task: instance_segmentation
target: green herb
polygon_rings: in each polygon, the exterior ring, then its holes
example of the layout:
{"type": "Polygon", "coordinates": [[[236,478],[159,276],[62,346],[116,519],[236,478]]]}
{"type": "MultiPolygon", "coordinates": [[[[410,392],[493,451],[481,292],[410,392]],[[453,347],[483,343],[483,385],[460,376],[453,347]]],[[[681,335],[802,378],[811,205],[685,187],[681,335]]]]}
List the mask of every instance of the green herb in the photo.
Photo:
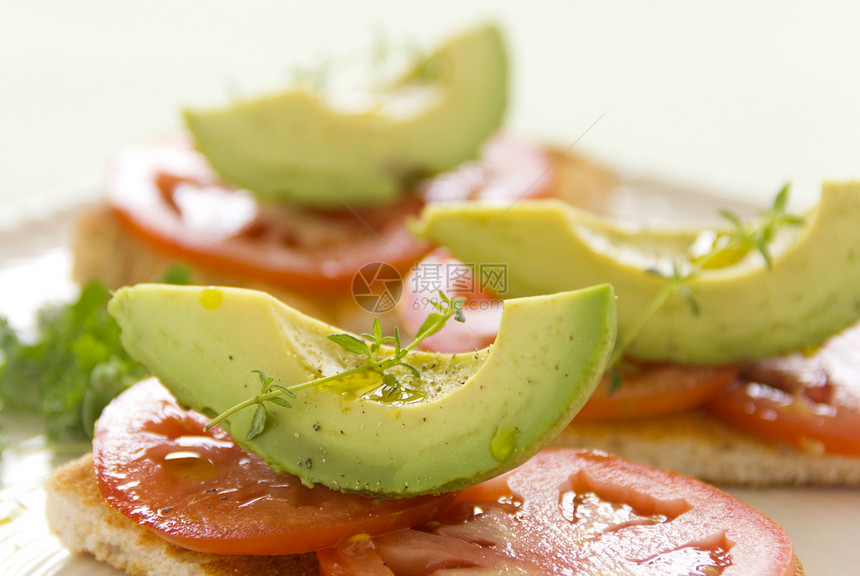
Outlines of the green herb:
{"type": "Polygon", "coordinates": [[[0,399],[2,399],[4,408],[19,410],[36,410],[40,402],[38,371],[38,360],[41,353],[37,347],[24,344],[5,318],[0,317],[0,399]],[[12,383],[20,383],[13,388],[12,383]]]}
{"type": "Polygon", "coordinates": [[[192,282],[192,274],[191,270],[187,265],[177,264],[166,270],[163,274],[159,282],[168,284],[179,285],[190,285],[192,282]]]}
{"type": "Polygon", "coordinates": [[[256,370],[262,385],[260,392],[255,396],[230,408],[214,417],[206,426],[207,430],[239,411],[256,405],[250,429],[246,437],[252,439],[265,431],[268,419],[267,401],[287,408],[292,407],[285,397],[295,398],[295,392],[307,388],[327,386],[336,390],[337,384],[350,376],[365,373],[374,373],[380,375],[380,383],[374,388],[387,402],[422,397],[421,392],[404,386],[392,369],[400,366],[417,379],[421,378],[420,370],[405,360],[408,354],[425,339],[441,330],[451,317],[460,322],[466,321],[461,308],[465,298],[451,298],[440,292],[440,302],[430,301],[437,311],[429,314],[417,332],[413,341],[404,347],[401,343],[399,331],[395,329],[393,336],[384,336],[379,318],[374,318],[371,333],[363,333],[360,338],[350,334],[331,334],[327,338],[349,352],[363,357],[364,362],[357,366],[338,373],[286,387],[274,383],[274,378],[265,375],[262,371],[256,370]],[[383,345],[390,345],[394,350],[383,356],[383,345]]]}
{"type": "MultiPolygon", "coordinates": [[[[273,382],[274,378],[266,376],[261,370],[254,370],[259,376],[261,383],[261,391],[256,398],[258,403],[247,438],[252,439],[259,435],[265,430],[268,414],[265,404],[265,402],[270,402],[289,409],[291,405],[283,396],[295,398],[295,394],[289,389],[273,382]],[[281,395],[272,395],[273,392],[283,394],[281,395]]],[[[211,423],[207,426],[207,430],[211,427],[211,423]]]]}
{"type": "Polygon", "coordinates": [[[411,83],[420,84],[439,83],[446,71],[445,67],[425,50],[413,41],[399,42],[392,41],[383,31],[379,32],[368,46],[340,54],[323,56],[310,63],[295,66],[288,73],[289,80],[295,85],[313,93],[322,94],[327,92],[336,93],[341,90],[352,91],[356,84],[364,91],[374,92],[399,88],[411,83]]]}
{"type": "MultiPolygon", "coordinates": [[[[39,310],[35,332],[29,339],[12,330],[5,318],[0,317],[0,398],[4,409],[39,413],[43,416],[47,435],[52,441],[75,442],[91,438],[95,422],[102,410],[113,398],[132,384],[148,375],[147,371],[126,353],[120,342],[120,328],[105,309],[111,293],[97,280],[83,286],[77,300],[68,304],[39,310]]],[[[163,281],[175,284],[187,284],[189,279],[188,267],[176,266],[165,272],[163,281]]]]}
{"type": "Polygon", "coordinates": [[[608,390],[608,395],[613,395],[620,390],[623,382],[623,376],[620,369],[616,366],[613,366],[609,371],[610,382],[608,390]]]}
{"type": "Polygon", "coordinates": [[[786,184],[777,195],[771,208],[762,212],[759,218],[750,223],[744,223],[738,215],[728,210],[721,210],[719,214],[733,226],[731,232],[717,236],[708,251],[693,258],[692,262],[695,266],[695,271],[722,268],[736,263],[752,251],[758,251],[764,259],[769,269],[773,266],[769,247],[777,230],[785,225],[798,225],[803,222],[802,218],[786,213],[790,185],[786,184]]]}
{"type": "Polygon", "coordinates": [[[638,371],[638,367],[622,358],[618,363],[614,365],[608,370],[609,384],[606,395],[611,396],[619,391],[624,381],[625,375],[629,374],[634,376],[638,371]]]}
{"type": "Polygon", "coordinates": [[[5,320],[0,320],[0,393],[5,409],[40,412],[44,418],[48,437],[55,441],[68,441],[91,437],[95,420],[111,399],[135,381],[145,376],[146,372],[126,354],[120,343],[118,326],[105,307],[111,295],[101,283],[91,282],[83,287],[78,300],[69,305],[43,309],[39,314],[35,340],[26,341],[13,331],[5,320]]]}
{"type": "MultiPolygon", "coordinates": [[[[655,269],[650,269],[646,272],[666,278],[665,284],[630,329],[620,336],[609,365],[616,367],[632,342],[661,307],[671,298],[677,295],[686,298],[694,315],[701,313],[694,291],[687,283],[703,271],[723,268],[736,264],[754,250],[761,255],[769,269],[773,267],[770,246],[778,230],[784,227],[802,224],[803,218],[786,212],[791,184],[786,184],[777,194],[771,207],[763,211],[754,221],[746,223],[735,213],[728,210],[720,210],[719,214],[731,224],[731,231],[717,235],[705,251],[682,261],[674,261],[671,273],[667,275],[655,269]]],[[[620,380],[614,386],[620,386],[620,380]]]]}

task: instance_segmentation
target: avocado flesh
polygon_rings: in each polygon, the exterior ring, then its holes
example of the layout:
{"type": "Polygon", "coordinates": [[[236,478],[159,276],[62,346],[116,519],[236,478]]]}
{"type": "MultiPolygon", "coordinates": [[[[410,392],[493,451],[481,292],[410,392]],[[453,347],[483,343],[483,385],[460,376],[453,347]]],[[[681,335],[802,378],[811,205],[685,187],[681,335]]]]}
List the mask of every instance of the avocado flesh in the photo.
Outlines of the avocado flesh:
{"type": "Polygon", "coordinates": [[[320,208],[352,208],[389,203],[402,195],[417,178],[442,172],[476,156],[479,146],[502,122],[507,101],[507,60],[503,40],[497,27],[487,25],[455,38],[417,65],[414,70],[437,70],[440,77],[427,81],[414,71],[395,83],[382,97],[395,101],[423,94],[430,102],[404,115],[381,108],[354,114],[333,108],[320,96],[300,89],[237,103],[229,108],[185,111],[185,120],[197,146],[222,178],[271,201],[284,201],[320,208]]]}
{"type": "MultiPolygon", "coordinates": [[[[605,285],[572,292],[506,301],[496,343],[488,349],[457,355],[412,351],[406,359],[423,373],[420,382],[401,376],[410,388],[421,390],[426,396],[412,402],[387,402],[355,396],[362,378],[352,379],[349,393],[316,387],[298,391],[289,408],[267,403],[268,425],[262,435],[247,440],[255,408],[242,409],[223,423],[238,444],[264,458],[271,467],[335,489],[402,497],[453,490],[490,478],[525,461],[554,438],[588,399],[606,367],[615,339],[615,301],[613,289],[605,285]]],[[[258,394],[261,382],[253,370],[260,370],[284,387],[355,367],[362,359],[330,341],[327,336],[341,331],[302,314],[262,292],[241,289],[142,285],[117,291],[108,308],[121,327],[123,344],[132,356],[150,368],[182,404],[212,416],[258,394]]],[[[362,383],[375,384],[370,375],[362,383]]]]}
{"type": "MultiPolygon", "coordinates": [[[[698,314],[687,299],[677,294],[655,312],[626,352],[629,356],[645,360],[701,364],[721,364],[755,360],[815,346],[860,318],[860,181],[824,184],[819,204],[805,215],[803,226],[784,228],[772,242],[773,265],[771,270],[755,250],[735,265],[704,271],[688,282],[698,304],[698,314]]],[[[613,285],[618,296],[619,342],[639,322],[667,281],[647,270],[683,258],[699,231],[631,231],[618,223],[556,200],[522,201],[512,207],[479,205],[428,205],[414,229],[418,235],[448,248],[465,262],[490,262],[507,265],[509,295],[513,297],[551,293],[606,282],[613,285]]]]}

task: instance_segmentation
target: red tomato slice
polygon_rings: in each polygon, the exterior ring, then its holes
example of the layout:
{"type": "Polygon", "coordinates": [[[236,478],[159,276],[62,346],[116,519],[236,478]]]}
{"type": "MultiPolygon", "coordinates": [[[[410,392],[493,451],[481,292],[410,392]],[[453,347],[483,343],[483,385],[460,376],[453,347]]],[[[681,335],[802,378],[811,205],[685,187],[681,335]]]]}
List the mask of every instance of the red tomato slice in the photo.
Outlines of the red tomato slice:
{"type": "Polygon", "coordinates": [[[202,431],[209,418],[180,408],[167,390],[154,378],[137,384],[116,398],[104,411],[98,423],[93,448],[98,485],[106,500],[123,514],[158,533],[161,537],[183,548],[211,553],[269,555],[307,552],[335,544],[344,537],[360,532],[375,534],[399,529],[426,521],[436,510],[450,501],[451,495],[394,500],[339,493],[320,486],[305,488],[297,477],[274,473],[258,456],[242,451],[220,427],[202,431]]]}
{"type": "Polygon", "coordinates": [[[321,211],[282,205],[259,205],[247,191],[236,190],[218,180],[203,156],[182,139],[145,143],[126,149],[115,158],[108,179],[108,199],[128,231],[162,253],[204,268],[243,278],[252,279],[295,290],[348,293],[355,273],[365,264],[384,261],[403,273],[431,249],[427,243],[417,241],[408,229],[407,219],[418,215],[424,204],[423,196],[430,201],[477,198],[485,199],[539,194],[547,189],[551,164],[548,154],[535,145],[503,135],[487,142],[481,160],[425,183],[420,194],[410,194],[394,205],[357,210],[321,211]]]}
{"type": "Polygon", "coordinates": [[[860,457],[860,342],[860,323],[832,338],[809,357],[799,353],[759,363],[744,372],[736,382],[709,405],[710,412],[735,426],[761,436],[790,444],[798,448],[815,452],[860,457]]]}
{"type": "MultiPolygon", "coordinates": [[[[405,327],[410,333],[415,333],[428,314],[433,311],[431,301],[438,298],[438,291],[443,289],[448,295],[466,297],[464,308],[467,322],[448,322],[440,332],[422,341],[421,347],[429,351],[452,353],[484,348],[494,342],[501,319],[502,300],[476,280],[476,276],[493,268],[484,269],[485,264],[467,265],[456,259],[446,249],[441,248],[433,251],[414,267],[404,281],[403,295],[398,305],[398,311],[405,327]]],[[[738,368],[731,366],[711,367],[631,362],[621,371],[622,381],[617,390],[611,391],[610,378],[605,376],[592,396],[577,416],[578,419],[624,419],[656,416],[681,412],[704,404],[725,388],[737,376],[738,368]]],[[[504,282],[502,278],[485,275],[487,279],[504,282]]]]}
{"type": "Polygon", "coordinates": [[[616,391],[612,391],[611,379],[608,375],[604,376],[592,396],[576,416],[578,420],[595,420],[645,418],[683,412],[702,405],[711,400],[731,383],[738,373],[738,368],[734,366],[694,366],[667,364],[642,363],[630,361],[620,371],[622,380],[616,391]]]}
{"type": "Polygon", "coordinates": [[[502,301],[490,290],[481,286],[477,281],[477,277],[485,268],[484,264],[466,264],[456,259],[444,247],[433,251],[413,267],[404,279],[401,299],[398,303],[398,312],[406,330],[415,334],[429,314],[435,311],[431,303],[439,301],[439,290],[452,297],[465,297],[464,310],[466,322],[449,322],[437,333],[423,340],[421,344],[421,349],[438,352],[463,352],[486,347],[494,342],[501,319],[502,301]]]}
{"type": "MultiPolygon", "coordinates": [[[[505,291],[505,267],[488,263],[462,263],[443,248],[439,248],[413,266],[403,283],[403,295],[397,306],[406,330],[414,334],[429,314],[435,311],[431,303],[438,300],[440,290],[453,297],[466,297],[466,323],[448,322],[442,331],[422,341],[422,349],[440,352],[458,352],[484,348],[495,340],[503,305],[497,296],[505,291]]],[[[484,147],[479,161],[467,163],[456,169],[425,182],[419,192],[426,202],[481,201],[513,203],[521,199],[542,197],[552,193],[555,163],[550,152],[529,142],[508,134],[497,134],[484,147]]]]}
{"type": "Polygon", "coordinates": [[[785,532],[769,519],[716,488],[681,475],[640,465],[596,451],[545,450],[517,469],[501,477],[460,492],[454,502],[421,529],[409,529],[371,538],[359,535],[342,541],[337,547],[317,552],[323,576],[384,575],[406,576],[477,573],[683,575],[705,573],[751,576],[787,576],[794,573],[792,545],[785,532]]]}
{"type": "Polygon", "coordinates": [[[479,161],[465,163],[457,168],[426,181],[419,188],[419,193],[427,203],[478,200],[482,201],[511,203],[527,198],[545,197],[553,191],[555,161],[550,151],[529,141],[507,133],[498,133],[484,145],[479,161]]]}
{"type": "Polygon", "coordinates": [[[419,213],[424,203],[413,194],[393,205],[375,209],[328,211],[301,209],[294,207],[259,205],[248,192],[235,190],[219,182],[204,158],[183,140],[166,140],[129,147],[115,158],[108,180],[108,199],[129,231],[161,252],[199,266],[292,289],[348,292],[354,275],[366,263],[378,261],[386,262],[403,272],[431,248],[415,239],[407,228],[406,219],[419,213]]]}

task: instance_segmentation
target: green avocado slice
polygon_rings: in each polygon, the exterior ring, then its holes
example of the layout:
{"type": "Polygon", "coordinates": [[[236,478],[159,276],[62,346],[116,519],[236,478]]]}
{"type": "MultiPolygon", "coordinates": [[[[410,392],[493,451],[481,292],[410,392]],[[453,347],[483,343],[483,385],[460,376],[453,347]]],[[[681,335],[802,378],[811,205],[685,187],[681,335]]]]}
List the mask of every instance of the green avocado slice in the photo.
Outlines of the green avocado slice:
{"type": "MultiPolygon", "coordinates": [[[[627,350],[630,356],[646,360],[704,364],[721,364],[755,360],[815,346],[860,318],[860,181],[824,184],[819,204],[806,214],[803,225],[782,230],[772,242],[772,270],[756,252],[732,266],[702,272],[688,282],[698,307],[677,294],[655,312],[627,350]]],[[[619,341],[635,328],[668,280],[648,271],[686,257],[700,231],[632,230],[615,222],[557,200],[522,201],[511,207],[482,205],[429,205],[413,228],[418,235],[446,247],[464,262],[488,262],[507,265],[508,295],[514,297],[551,293],[606,282],[613,285],[618,295],[619,341]]]]}
{"type": "MultiPolygon", "coordinates": [[[[615,340],[615,296],[611,287],[604,285],[573,292],[505,301],[500,332],[493,346],[461,355],[411,351],[407,360],[422,372],[421,380],[410,377],[409,387],[424,394],[398,403],[356,392],[359,388],[379,385],[378,374],[350,379],[343,390],[307,388],[288,398],[291,408],[267,403],[268,423],[263,433],[248,440],[255,409],[242,409],[222,423],[241,446],[262,456],[272,468],[336,489],[402,497],[454,490],[490,478],[525,461],[548,443],[566,426],[590,395],[607,366],[615,340]]],[[[257,369],[286,387],[356,367],[362,359],[326,338],[339,330],[304,315],[264,293],[236,288],[209,288],[149,284],[118,290],[108,307],[122,329],[122,341],[131,356],[151,369],[183,405],[214,416],[258,394],[260,387],[257,369]]]]}
{"type": "Polygon", "coordinates": [[[360,112],[338,109],[320,95],[299,89],[236,103],[228,108],[185,111],[185,119],[196,145],[221,177],[266,199],[323,208],[352,208],[389,203],[401,196],[415,179],[444,171],[474,157],[483,141],[501,125],[507,101],[507,57],[501,33],[494,25],[486,25],[454,38],[415,66],[413,70],[374,97],[379,105],[360,112]]]}

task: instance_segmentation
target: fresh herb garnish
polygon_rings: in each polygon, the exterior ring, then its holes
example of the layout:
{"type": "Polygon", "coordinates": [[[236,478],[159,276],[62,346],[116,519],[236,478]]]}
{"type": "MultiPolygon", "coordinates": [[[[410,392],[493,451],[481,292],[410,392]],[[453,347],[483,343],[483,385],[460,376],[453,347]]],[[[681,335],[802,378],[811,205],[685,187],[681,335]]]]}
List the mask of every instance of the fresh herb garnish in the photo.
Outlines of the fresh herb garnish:
{"type": "MultiPolygon", "coordinates": [[[[252,439],[264,432],[267,421],[268,413],[264,402],[269,402],[287,408],[291,408],[291,404],[283,396],[295,398],[295,394],[289,389],[273,382],[274,378],[267,376],[260,370],[253,370],[258,374],[261,384],[261,390],[257,397],[259,399],[247,438],[252,439]],[[272,395],[273,392],[279,392],[283,395],[272,395]]],[[[208,430],[211,426],[211,422],[206,428],[208,430]]]]}
{"type": "Polygon", "coordinates": [[[67,305],[40,310],[35,338],[28,340],[13,331],[5,320],[0,319],[0,395],[5,409],[38,412],[43,416],[48,437],[55,441],[71,441],[92,437],[93,426],[102,409],[114,396],[148,373],[128,356],[120,342],[118,325],[105,308],[111,295],[100,282],[90,282],[83,287],[77,301],[67,305]]]}
{"type": "Polygon", "coordinates": [[[639,370],[638,366],[622,358],[618,363],[610,367],[610,368],[607,372],[609,379],[609,385],[607,389],[607,395],[611,396],[619,391],[623,384],[625,375],[635,375],[639,370]]]}
{"type": "Polygon", "coordinates": [[[379,34],[369,46],[341,54],[325,56],[305,65],[295,66],[290,72],[290,80],[295,85],[317,94],[336,93],[344,88],[348,91],[355,85],[372,92],[396,88],[411,82],[428,84],[438,81],[441,75],[440,65],[415,43],[409,42],[404,43],[394,42],[383,34],[379,34]]]}
{"type": "Polygon", "coordinates": [[[791,185],[786,184],[777,195],[771,207],[760,214],[759,218],[747,224],[735,213],[728,210],[722,210],[718,213],[733,226],[731,232],[717,236],[707,251],[694,257],[692,261],[694,273],[704,269],[716,269],[726,267],[736,263],[752,251],[758,251],[764,259],[769,269],[773,266],[770,251],[770,245],[777,230],[787,225],[800,225],[803,221],[801,217],[787,213],[786,209],[791,185]]]}
{"type": "Polygon", "coordinates": [[[177,285],[190,285],[192,282],[192,271],[187,265],[178,264],[170,267],[163,273],[159,282],[162,283],[177,285]]]}
{"type": "Polygon", "coordinates": [[[405,360],[407,355],[425,339],[441,330],[451,317],[460,322],[466,321],[462,309],[464,298],[451,298],[440,292],[440,301],[430,301],[436,311],[429,314],[417,332],[412,342],[405,346],[401,343],[399,331],[395,328],[393,336],[384,336],[379,318],[374,318],[371,333],[365,333],[358,337],[351,334],[331,334],[327,338],[349,352],[364,357],[364,362],[357,366],[338,373],[289,386],[275,385],[273,377],[267,376],[261,371],[255,370],[262,384],[260,392],[255,396],[230,408],[214,417],[206,426],[206,431],[239,411],[257,405],[246,439],[253,439],[265,430],[268,420],[267,401],[287,408],[292,407],[285,397],[295,398],[296,391],[308,388],[325,386],[336,389],[337,383],[350,376],[366,373],[379,374],[380,380],[371,393],[377,392],[385,401],[397,401],[424,396],[420,391],[405,386],[393,369],[400,367],[417,379],[421,378],[420,370],[405,360]],[[385,349],[386,344],[391,348],[385,349]]]}
{"type": "MultiPolygon", "coordinates": [[[[70,304],[47,307],[39,311],[34,332],[30,337],[21,335],[12,328],[4,318],[0,317],[0,400],[4,409],[39,413],[43,418],[47,435],[51,441],[74,442],[92,438],[94,424],[104,407],[118,394],[137,381],[147,376],[148,372],[126,353],[120,342],[120,330],[115,320],[107,312],[107,303],[111,296],[109,290],[100,282],[92,281],[82,286],[78,299],[70,304]]],[[[187,285],[190,278],[189,268],[175,265],[164,273],[162,282],[187,285]]]]}
{"type": "MultiPolygon", "coordinates": [[[[720,209],[719,214],[732,225],[730,231],[716,235],[706,248],[684,260],[673,261],[671,273],[667,274],[651,268],[647,272],[664,278],[667,282],[649,304],[630,329],[620,336],[610,362],[611,367],[616,367],[633,341],[656,313],[669,299],[677,295],[686,298],[694,315],[701,313],[694,291],[687,283],[703,271],[723,268],[736,264],[752,252],[756,251],[762,256],[768,268],[772,268],[771,244],[778,230],[786,226],[801,225],[804,219],[786,212],[791,184],[786,184],[776,196],[771,207],[765,210],[752,222],[746,223],[734,212],[720,209]]],[[[616,372],[614,389],[621,385],[616,372]]]]}

